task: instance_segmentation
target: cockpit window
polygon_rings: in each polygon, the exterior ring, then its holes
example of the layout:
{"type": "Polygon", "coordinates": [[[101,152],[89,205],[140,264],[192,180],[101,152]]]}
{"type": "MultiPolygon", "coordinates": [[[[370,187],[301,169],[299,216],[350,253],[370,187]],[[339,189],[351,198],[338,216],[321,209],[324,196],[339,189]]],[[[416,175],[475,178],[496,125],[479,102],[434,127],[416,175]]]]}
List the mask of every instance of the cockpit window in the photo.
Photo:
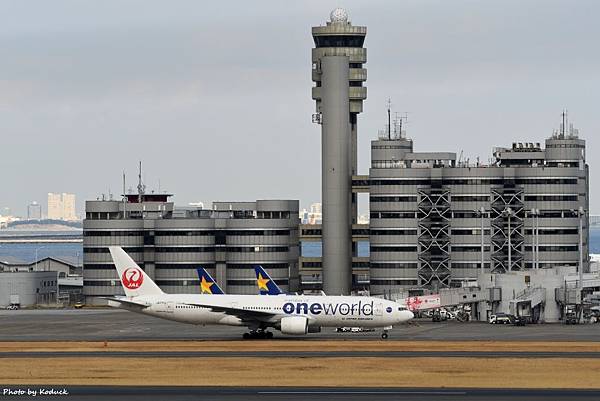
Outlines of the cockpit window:
{"type": "Polygon", "coordinates": [[[401,306],[399,307],[398,308],[399,311],[404,311],[408,310],[407,307],[403,306],[401,306]]]}

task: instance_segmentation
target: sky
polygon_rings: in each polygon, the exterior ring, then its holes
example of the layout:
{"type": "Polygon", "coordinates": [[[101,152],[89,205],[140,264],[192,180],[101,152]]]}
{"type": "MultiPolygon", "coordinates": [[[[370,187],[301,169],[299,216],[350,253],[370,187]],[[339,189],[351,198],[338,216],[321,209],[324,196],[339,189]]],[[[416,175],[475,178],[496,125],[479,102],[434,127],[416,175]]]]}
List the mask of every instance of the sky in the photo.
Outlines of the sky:
{"type": "Polygon", "coordinates": [[[333,8],[345,7],[353,24],[367,26],[368,70],[368,96],[359,119],[359,172],[368,174],[370,144],[386,121],[386,102],[391,97],[393,112],[408,113],[407,134],[414,139],[415,151],[463,151],[465,159],[488,161],[494,146],[509,146],[513,142],[543,142],[558,125],[564,107],[586,143],[591,180],[591,213],[600,213],[596,200],[600,197],[600,166],[595,159],[600,129],[600,54],[598,50],[600,1],[508,0],[499,2],[426,0],[384,1],[219,1],[89,0],[20,1],[0,0],[0,208],[11,207],[13,214],[26,215],[26,205],[35,199],[46,208],[46,192],[75,192],[80,212],[84,201],[122,191],[122,171],[127,173],[127,187],[136,187],[137,163],[142,159],[147,188],[174,193],[175,203],[268,199],[299,199],[303,208],[320,200],[320,126],[310,123],[315,104],[311,98],[311,26],[324,24],[333,8]]]}

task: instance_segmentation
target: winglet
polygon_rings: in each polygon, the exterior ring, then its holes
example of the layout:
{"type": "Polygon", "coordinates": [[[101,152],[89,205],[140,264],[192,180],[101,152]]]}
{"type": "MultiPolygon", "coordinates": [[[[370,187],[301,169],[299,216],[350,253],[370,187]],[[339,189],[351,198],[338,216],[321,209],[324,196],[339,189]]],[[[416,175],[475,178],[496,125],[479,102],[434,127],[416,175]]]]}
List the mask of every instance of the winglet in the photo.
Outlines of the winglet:
{"type": "Polygon", "coordinates": [[[126,296],[128,297],[152,295],[159,295],[164,293],[121,247],[115,246],[108,246],[109,250],[118,273],[118,275],[126,296]]]}
{"type": "Polygon", "coordinates": [[[216,282],[208,272],[203,267],[199,267],[197,270],[200,281],[200,288],[202,294],[225,294],[216,282]]]}
{"type": "Polygon", "coordinates": [[[260,265],[255,266],[255,270],[258,288],[261,295],[278,295],[283,294],[283,291],[279,288],[275,282],[260,265]]]}

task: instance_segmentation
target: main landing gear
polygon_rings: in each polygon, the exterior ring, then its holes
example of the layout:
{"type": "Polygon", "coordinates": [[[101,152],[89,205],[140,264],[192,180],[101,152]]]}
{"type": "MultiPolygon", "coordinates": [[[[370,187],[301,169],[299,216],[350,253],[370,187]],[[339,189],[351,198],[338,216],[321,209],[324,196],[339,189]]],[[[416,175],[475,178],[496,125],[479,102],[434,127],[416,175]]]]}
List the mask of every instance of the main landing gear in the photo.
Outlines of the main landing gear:
{"type": "Polygon", "coordinates": [[[273,338],[273,334],[274,333],[263,330],[253,330],[251,331],[243,334],[243,339],[247,340],[250,339],[271,339],[273,338]]]}

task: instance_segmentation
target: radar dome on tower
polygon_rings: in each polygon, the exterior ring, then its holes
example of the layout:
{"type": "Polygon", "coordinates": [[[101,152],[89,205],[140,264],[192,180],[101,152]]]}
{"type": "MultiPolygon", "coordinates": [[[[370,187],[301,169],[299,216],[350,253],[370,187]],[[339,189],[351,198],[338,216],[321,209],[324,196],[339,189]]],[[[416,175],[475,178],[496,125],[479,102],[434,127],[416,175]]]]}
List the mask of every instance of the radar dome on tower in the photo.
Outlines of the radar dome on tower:
{"type": "Polygon", "coordinates": [[[348,15],[345,9],[341,8],[335,8],[330,14],[330,18],[331,22],[336,23],[346,23],[348,20],[348,15]]]}

